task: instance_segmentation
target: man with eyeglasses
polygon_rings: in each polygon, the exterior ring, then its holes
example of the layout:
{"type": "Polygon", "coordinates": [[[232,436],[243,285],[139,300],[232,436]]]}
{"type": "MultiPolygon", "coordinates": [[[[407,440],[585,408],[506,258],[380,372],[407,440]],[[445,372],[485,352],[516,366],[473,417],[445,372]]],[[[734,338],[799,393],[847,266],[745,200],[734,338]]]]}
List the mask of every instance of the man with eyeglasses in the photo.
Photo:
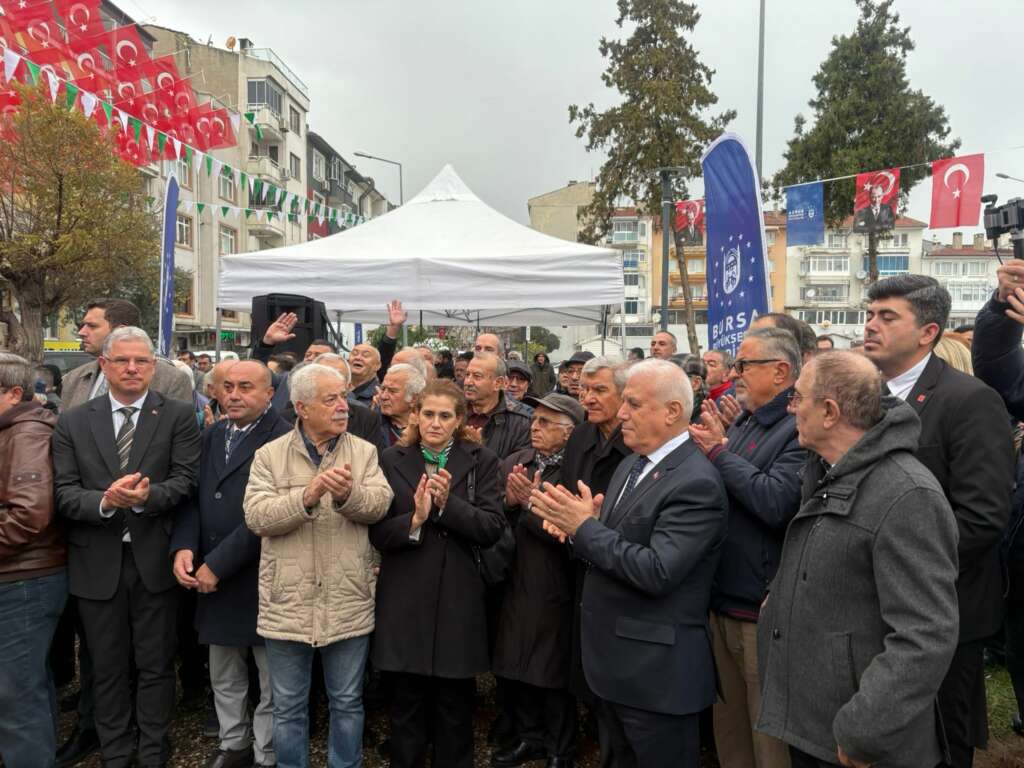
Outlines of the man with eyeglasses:
{"type": "Polygon", "coordinates": [[[570,767],[575,759],[576,701],[569,691],[574,584],[574,570],[566,547],[543,530],[542,520],[530,511],[530,493],[542,483],[560,484],[565,446],[575,427],[584,422],[584,408],[571,396],[552,393],[543,398],[527,397],[525,402],[535,409],[531,424],[531,447],[512,454],[502,464],[506,476],[505,511],[516,534],[516,554],[500,613],[493,665],[494,675],[504,677],[516,738],[511,746],[492,755],[493,766],[517,766],[532,760],[547,759],[547,766],[570,767]]]}
{"type": "Polygon", "coordinates": [[[107,392],[63,413],[53,437],[56,506],[67,522],[69,590],[76,599],[94,667],[95,725],[105,766],[124,768],[137,759],[141,765],[166,766],[171,754],[169,731],[175,703],[174,657],[178,592],[169,561],[170,521],[196,488],[201,441],[191,403],[164,396],[151,388],[156,364],[153,344],[144,330],[130,326],[114,329],[105,339],[99,361],[107,392]],[[138,670],[135,703],[138,743],[132,726],[131,663],[138,670]]]}
{"type": "Polygon", "coordinates": [[[801,351],[791,333],[775,327],[746,332],[728,377],[735,384],[736,396],[744,411],[726,432],[713,399],[706,400],[700,422],[691,426],[690,435],[719,472],[729,497],[729,524],[711,595],[711,619],[715,660],[722,691],[722,698],[714,705],[714,733],[721,768],[785,768],[789,761],[785,743],[753,730],[761,699],[760,679],[757,674],[757,625],[760,607],[779,562],[786,528],[800,506],[800,472],[808,454],[799,444],[794,416],[787,412],[788,401],[801,368],[801,351]]]}

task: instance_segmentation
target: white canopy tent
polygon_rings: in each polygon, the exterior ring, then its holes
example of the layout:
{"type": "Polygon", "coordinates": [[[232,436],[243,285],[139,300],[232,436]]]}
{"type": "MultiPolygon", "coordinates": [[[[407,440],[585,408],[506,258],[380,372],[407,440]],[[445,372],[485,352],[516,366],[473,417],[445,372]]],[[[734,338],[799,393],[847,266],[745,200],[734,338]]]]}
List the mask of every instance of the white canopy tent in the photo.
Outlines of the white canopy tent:
{"type": "Polygon", "coordinates": [[[585,245],[548,236],[506,218],[481,202],[448,164],[416,198],[399,208],[350,230],[311,242],[221,259],[218,303],[220,308],[247,311],[254,296],[272,293],[302,294],[324,302],[330,313],[341,311],[343,322],[386,323],[386,304],[399,298],[413,319],[421,311],[424,325],[486,324],[500,326],[601,324],[609,306],[623,303],[622,259],[616,250],[585,245]]]}

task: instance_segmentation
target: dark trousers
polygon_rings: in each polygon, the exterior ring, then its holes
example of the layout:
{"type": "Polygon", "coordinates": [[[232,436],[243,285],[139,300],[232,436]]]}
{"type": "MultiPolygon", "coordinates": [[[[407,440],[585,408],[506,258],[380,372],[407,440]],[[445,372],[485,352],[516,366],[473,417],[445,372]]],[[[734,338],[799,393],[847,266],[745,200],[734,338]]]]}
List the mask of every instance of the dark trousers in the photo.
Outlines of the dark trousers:
{"type": "Polygon", "coordinates": [[[428,734],[432,736],[433,748],[431,764],[435,768],[473,768],[473,734],[474,678],[450,679],[402,673],[392,675],[393,685],[390,724],[390,764],[392,768],[422,768],[426,763],[428,734]]]}
{"type": "Polygon", "coordinates": [[[509,694],[512,698],[516,730],[520,739],[533,746],[544,746],[549,757],[572,759],[575,755],[577,726],[577,706],[575,698],[566,690],[534,686],[524,682],[508,680],[509,694]]]}
{"type": "Polygon", "coordinates": [[[135,746],[131,724],[131,660],[137,668],[136,717],[139,732],[138,751],[139,763],[144,766],[160,765],[168,760],[170,751],[168,733],[174,710],[175,696],[174,656],[176,632],[176,609],[178,589],[170,589],[160,593],[150,593],[141,580],[129,545],[125,545],[122,552],[120,581],[113,597],[107,600],[78,599],[79,610],[91,653],[94,679],[95,723],[105,768],[123,768],[131,764],[135,746]]]}
{"type": "Polygon", "coordinates": [[[178,594],[177,621],[177,656],[179,661],[178,676],[182,691],[182,698],[197,703],[202,701],[209,686],[208,657],[208,647],[199,644],[195,621],[198,593],[194,590],[189,590],[179,587],[174,587],[178,594]]]}
{"type": "Polygon", "coordinates": [[[789,748],[790,758],[790,768],[830,768],[835,765],[839,765],[838,756],[834,762],[826,762],[790,746],[789,748]]]}
{"type": "Polygon", "coordinates": [[[600,767],[605,768],[700,768],[699,714],[673,715],[652,712],[614,703],[604,700],[597,700],[600,752],[600,767]]]}
{"type": "Polygon", "coordinates": [[[1005,605],[1005,648],[1006,664],[1012,683],[1019,713],[1024,717],[1024,568],[1012,563],[1010,571],[1010,592],[1005,605]]]}
{"type": "Polygon", "coordinates": [[[983,639],[958,645],[945,678],[940,686],[937,698],[951,756],[950,768],[969,768],[973,765],[974,749],[987,747],[987,707],[984,680],[983,639]]]}

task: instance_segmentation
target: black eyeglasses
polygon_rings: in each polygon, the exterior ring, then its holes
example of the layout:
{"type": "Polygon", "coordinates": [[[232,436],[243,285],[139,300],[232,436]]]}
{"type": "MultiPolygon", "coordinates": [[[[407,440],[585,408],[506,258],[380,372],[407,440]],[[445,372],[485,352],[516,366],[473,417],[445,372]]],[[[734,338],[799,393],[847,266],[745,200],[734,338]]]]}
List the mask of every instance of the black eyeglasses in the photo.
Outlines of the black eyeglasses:
{"type": "Polygon", "coordinates": [[[743,375],[747,367],[753,365],[777,362],[782,362],[782,359],[747,359],[735,360],[730,369],[735,369],[739,375],[743,375]]]}

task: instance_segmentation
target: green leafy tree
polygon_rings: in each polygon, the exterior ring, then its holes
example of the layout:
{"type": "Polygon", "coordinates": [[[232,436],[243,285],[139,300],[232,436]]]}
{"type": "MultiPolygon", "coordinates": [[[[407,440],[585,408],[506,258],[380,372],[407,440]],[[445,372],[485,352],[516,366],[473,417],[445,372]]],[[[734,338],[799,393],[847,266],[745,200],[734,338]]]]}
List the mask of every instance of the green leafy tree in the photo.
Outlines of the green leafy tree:
{"type": "Polygon", "coordinates": [[[52,104],[42,88],[16,86],[22,101],[18,110],[0,122],[0,276],[13,295],[18,308],[3,307],[0,319],[8,325],[10,349],[32,360],[42,359],[43,319],[69,307],[81,305],[93,296],[116,293],[118,286],[144,272],[160,248],[156,217],[147,209],[139,172],[116,156],[111,138],[81,114],[52,104]]]}
{"type": "MultiPolygon", "coordinates": [[[[593,104],[569,106],[569,118],[579,138],[586,137],[586,150],[605,152],[608,158],[599,171],[594,199],[584,213],[586,223],[580,238],[594,244],[609,230],[611,216],[622,198],[633,200],[642,211],[660,217],[662,179],[657,168],[679,169],[669,176],[673,200],[688,198],[686,180],[701,176],[700,159],[704,150],[736,115],[732,110],[709,116],[708,112],[718,101],[710,86],[714,71],[702,62],[687,38],[701,18],[695,4],[677,0],[618,0],[617,26],[636,25],[626,40],[601,39],[599,51],[609,62],[602,76],[603,83],[623,96],[620,104],[600,112],[593,104]]],[[[677,247],[690,349],[696,351],[698,346],[683,247],[677,247]]]]}
{"type": "MultiPolygon", "coordinates": [[[[961,142],[951,138],[945,109],[921,91],[910,88],[906,68],[908,53],[914,49],[909,27],[901,27],[899,14],[892,10],[893,0],[856,0],[860,13],[854,33],[833,38],[831,51],[813,79],[818,94],[808,102],[813,114],[811,125],[802,114],[795,118],[794,137],[788,142],[784,168],[774,178],[776,189],[795,183],[917,163],[953,155],[961,142]]],[[[852,211],[856,192],[854,179],[829,183],[825,203],[827,224],[838,228],[852,211]]],[[[900,208],[905,208],[909,191],[929,173],[927,166],[900,171],[900,208]]],[[[877,281],[877,234],[871,234],[868,243],[870,281],[877,281]]]]}

